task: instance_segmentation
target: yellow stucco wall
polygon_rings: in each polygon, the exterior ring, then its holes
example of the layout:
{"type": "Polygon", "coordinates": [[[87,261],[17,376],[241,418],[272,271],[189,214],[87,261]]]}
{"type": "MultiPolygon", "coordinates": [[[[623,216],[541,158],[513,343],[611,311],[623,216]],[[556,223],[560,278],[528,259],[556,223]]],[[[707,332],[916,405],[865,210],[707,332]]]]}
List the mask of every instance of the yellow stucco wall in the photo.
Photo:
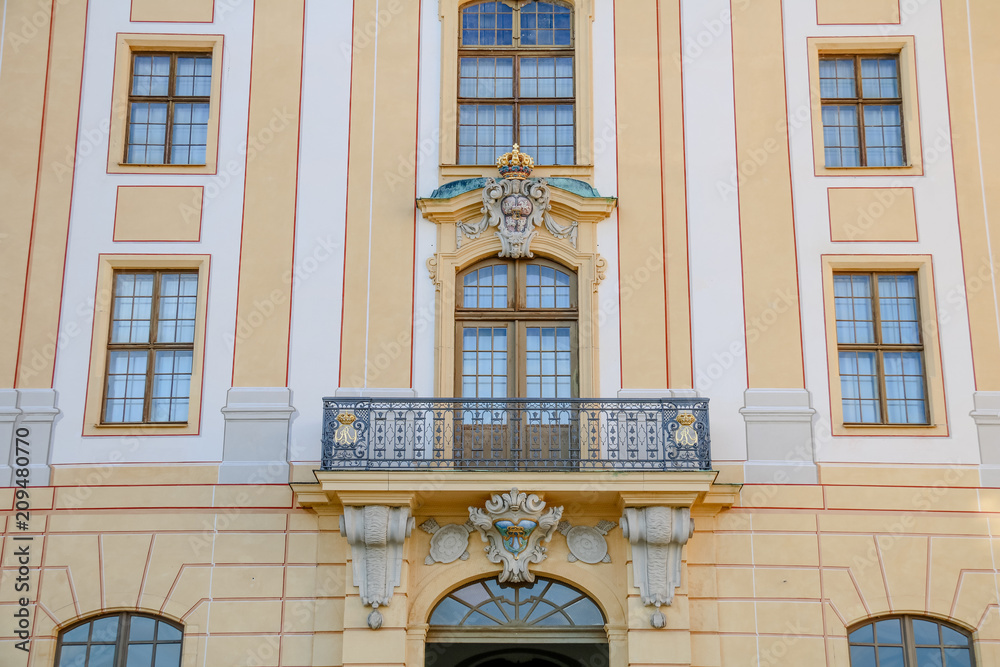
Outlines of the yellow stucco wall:
{"type": "Polygon", "coordinates": [[[212,22],[214,15],[214,2],[210,0],[176,0],[166,3],[155,0],[132,0],[131,9],[131,21],[136,22],[212,22]]]}
{"type": "Polygon", "coordinates": [[[899,0],[816,0],[817,18],[819,24],[887,24],[900,23],[900,11],[899,0]]]}
{"type": "MultiPolygon", "coordinates": [[[[34,623],[31,665],[50,665],[59,628],[102,611],[138,610],[165,616],[185,625],[183,665],[219,664],[310,665],[373,664],[424,665],[418,645],[430,612],[443,594],[469,581],[495,575],[500,567],[486,561],[477,533],[470,535],[469,560],[426,565],[430,535],[416,528],[406,543],[402,581],[376,635],[369,628],[350,570],[350,550],[338,531],[339,505],[317,512],[296,508],[291,490],[283,486],[219,486],[203,483],[163,487],[173,469],[60,467],[56,487],[32,489],[31,529],[18,532],[11,515],[6,516],[0,612],[13,612],[15,569],[12,535],[33,535],[31,573],[34,623]]],[[[687,546],[681,581],[664,630],[653,630],[632,580],[629,548],[617,527],[607,535],[611,564],[570,563],[564,536],[555,533],[544,561],[532,566],[532,572],[571,583],[597,600],[608,620],[613,665],[658,665],[729,666],[758,655],[764,664],[848,665],[846,627],[865,619],[888,613],[915,613],[948,620],[972,631],[981,666],[1000,661],[1000,625],[993,532],[1000,517],[1000,490],[980,488],[975,468],[865,468],[829,465],[821,470],[822,484],[814,486],[745,485],[736,506],[714,516],[704,509],[695,512],[696,531],[687,546]]],[[[592,482],[574,490],[570,483],[545,498],[575,525],[593,525],[600,519],[617,521],[621,510],[592,482]]],[[[416,505],[416,524],[433,516],[441,525],[466,521],[469,505],[485,499],[486,491],[466,496],[416,505]]],[[[23,664],[23,657],[8,638],[0,642],[3,664],[23,664]]],[[[0,492],[2,506],[12,507],[13,489],[0,492]]],[[[200,468],[194,465],[189,479],[198,480],[200,468]]]]}
{"type": "Polygon", "coordinates": [[[884,241],[914,242],[918,240],[916,212],[912,188],[827,188],[830,220],[831,240],[837,242],[861,242],[884,241]]]}
{"type": "Polygon", "coordinates": [[[797,306],[799,300],[786,103],[781,4],[779,0],[751,3],[732,2],[733,53],[755,53],[753,58],[734,57],[735,105],[740,227],[743,276],[748,384],[750,388],[802,388],[804,384],[801,324],[798,306],[765,330],[758,325],[761,315],[771,309],[778,295],[790,295],[797,306]]]}
{"type": "Polygon", "coordinates": [[[1000,5],[989,0],[971,0],[967,3],[946,2],[942,4],[945,49],[957,196],[965,277],[965,295],[968,303],[977,388],[981,391],[1000,391],[1000,333],[997,294],[988,286],[1000,263],[1000,248],[990,242],[1000,234],[998,215],[991,215],[1000,205],[1000,190],[988,186],[1000,177],[1000,166],[985,157],[995,153],[994,147],[1000,146],[1000,130],[990,120],[988,110],[996,108],[998,90],[990,84],[1000,73],[1000,46],[991,29],[1000,19],[1000,5]]]}

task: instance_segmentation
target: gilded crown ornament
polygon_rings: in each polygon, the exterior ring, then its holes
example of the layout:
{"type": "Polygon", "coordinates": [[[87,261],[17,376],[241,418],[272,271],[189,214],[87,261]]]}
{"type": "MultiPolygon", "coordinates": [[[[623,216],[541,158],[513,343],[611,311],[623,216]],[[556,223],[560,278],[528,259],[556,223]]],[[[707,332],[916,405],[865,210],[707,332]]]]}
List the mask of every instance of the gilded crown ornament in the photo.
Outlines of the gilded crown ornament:
{"type": "Polygon", "coordinates": [[[545,178],[529,178],[534,164],[531,156],[520,152],[518,144],[514,144],[512,151],[499,157],[496,164],[502,179],[486,178],[483,193],[482,217],[477,221],[458,223],[456,227],[456,245],[461,248],[461,238],[463,233],[470,239],[477,239],[490,227],[498,228],[494,235],[500,240],[502,246],[499,256],[515,259],[534,256],[530,248],[531,241],[539,234],[537,228],[543,225],[555,238],[568,240],[576,248],[578,223],[572,220],[567,226],[556,223],[551,214],[550,191],[545,178]]]}
{"type": "Polygon", "coordinates": [[[345,446],[350,446],[355,444],[358,439],[358,431],[350,426],[357,420],[354,414],[341,412],[336,419],[342,425],[335,431],[334,439],[337,444],[345,446]]]}
{"type": "Polygon", "coordinates": [[[534,165],[532,157],[525,153],[520,153],[518,144],[513,144],[513,150],[500,156],[497,160],[496,165],[501,176],[506,179],[519,180],[524,180],[530,175],[534,165]]]}

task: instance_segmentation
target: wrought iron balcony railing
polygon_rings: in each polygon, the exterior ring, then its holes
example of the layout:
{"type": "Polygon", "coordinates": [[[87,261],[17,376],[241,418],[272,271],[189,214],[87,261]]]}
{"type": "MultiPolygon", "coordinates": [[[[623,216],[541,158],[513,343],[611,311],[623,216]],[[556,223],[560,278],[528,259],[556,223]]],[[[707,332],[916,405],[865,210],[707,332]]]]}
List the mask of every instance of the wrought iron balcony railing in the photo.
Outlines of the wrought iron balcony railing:
{"type": "Polygon", "coordinates": [[[711,468],[708,399],[619,400],[615,399],[474,399],[443,398],[422,399],[326,398],[324,402],[322,469],[404,469],[447,468],[465,470],[526,470],[531,471],[616,469],[639,470],[706,470],[711,468]]]}

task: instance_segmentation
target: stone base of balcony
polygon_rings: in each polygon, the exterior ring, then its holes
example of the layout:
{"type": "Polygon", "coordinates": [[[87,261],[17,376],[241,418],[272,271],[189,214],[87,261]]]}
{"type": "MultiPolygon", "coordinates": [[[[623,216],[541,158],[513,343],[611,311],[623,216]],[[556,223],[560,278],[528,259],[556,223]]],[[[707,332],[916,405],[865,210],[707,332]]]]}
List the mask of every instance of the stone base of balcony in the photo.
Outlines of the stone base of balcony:
{"type": "Polygon", "coordinates": [[[426,514],[479,500],[485,502],[493,494],[516,486],[519,490],[540,495],[548,502],[572,507],[585,505],[593,512],[619,512],[625,506],[663,505],[695,508],[697,514],[713,514],[734,504],[738,497],[740,485],[714,484],[718,471],[619,471],[540,472],[516,476],[508,472],[476,472],[438,469],[429,471],[376,470],[358,471],[339,470],[315,471],[317,482],[292,484],[296,505],[324,512],[339,512],[344,504],[408,504],[426,514]]]}

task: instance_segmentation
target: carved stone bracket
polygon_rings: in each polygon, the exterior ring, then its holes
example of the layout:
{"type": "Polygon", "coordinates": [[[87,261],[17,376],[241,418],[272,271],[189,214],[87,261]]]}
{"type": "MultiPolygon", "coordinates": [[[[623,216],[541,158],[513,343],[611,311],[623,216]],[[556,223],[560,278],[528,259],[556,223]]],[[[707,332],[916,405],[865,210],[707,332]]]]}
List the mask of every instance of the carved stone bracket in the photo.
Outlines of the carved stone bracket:
{"type": "Polygon", "coordinates": [[[437,562],[447,564],[459,559],[466,561],[469,557],[468,547],[469,535],[475,529],[469,520],[463,524],[448,524],[442,527],[431,517],[419,526],[423,530],[432,535],[430,543],[430,553],[425,560],[425,565],[431,565],[437,562]]]}
{"type": "Polygon", "coordinates": [[[682,547],[694,533],[694,524],[690,517],[690,508],[683,507],[651,506],[651,507],[627,507],[620,523],[624,536],[632,546],[633,578],[644,604],[656,608],[650,619],[650,624],[656,628],[665,627],[666,619],[659,606],[672,604],[675,590],[680,583],[682,547]]]}
{"type": "Polygon", "coordinates": [[[528,569],[531,563],[539,563],[545,559],[547,549],[541,544],[549,542],[563,512],[563,506],[552,508],[545,512],[546,504],[535,494],[528,495],[515,488],[508,493],[495,494],[485,504],[485,510],[475,507],[469,507],[470,520],[487,546],[483,549],[492,563],[502,563],[504,571],[497,577],[500,583],[508,582],[512,583],[533,582],[535,577],[528,569]]]}
{"type": "Polygon", "coordinates": [[[431,281],[434,283],[436,291],[440,292],[442,287],[442,282],[439,273],[439,262],[437,256],[433,255],[426,260],[426,266],[431,281]]]}
{"type": "Polygon", "coordinates": [[[600,520],[595,527],[585,526],[571,526],[569,521],[561,521],[557,529],[565,536],[569,551],[568,558],[569,562],[581,561],[588,564],[605,563],[611,562],[605,535],[617,525],[607,520],[600,520]]]}
{"type": "Polygon", "coordinates": [[[602,283],[606,276],[608,265],[607,260],[598,254],[596,259],[595,268],[595,277],[593,283],[593,289],[594,293],[598,293],[598,286],[602,283]]]}
{"type": "Polygon", "coordinates": [[[391,507],[383,505],[366,505],[362,506],[344,506],[344,513],[340,518],[340,531],[351,546],[354,583],[358,586],[363,605],[373,607],[368,617],[368,626],[374,630],[382,626],[382,615],[377,609],[381,606],[388,606],[393,596],[394,588],[400,584],[404,540],[411,534],[414,523],[409,507],[391,507]]]}

